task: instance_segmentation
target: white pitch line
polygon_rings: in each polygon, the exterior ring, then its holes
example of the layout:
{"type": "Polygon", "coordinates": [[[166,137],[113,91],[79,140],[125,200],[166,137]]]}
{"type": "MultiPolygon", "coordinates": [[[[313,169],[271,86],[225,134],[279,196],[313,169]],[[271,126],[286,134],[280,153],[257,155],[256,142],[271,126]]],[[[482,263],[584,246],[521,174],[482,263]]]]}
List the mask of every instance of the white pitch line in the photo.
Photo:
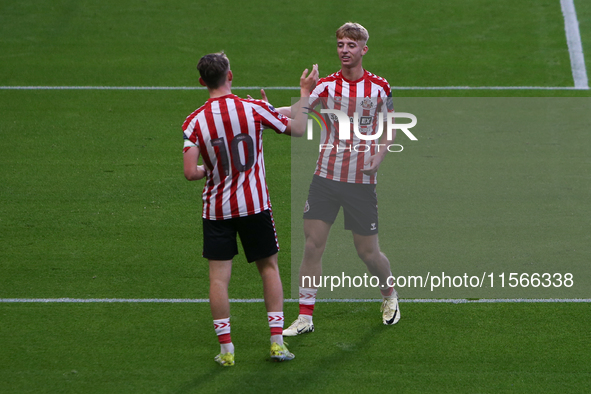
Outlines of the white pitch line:
{"type": "Polygon", "coordinates": [[[579,25],[574,4],[574,0],[561,0],[561,7],[564,18],[567,43],[569,51],[573,78],[574,80],[575,88],[582,89],[589,89],[588,80],[580,33],[579,29],[579,25]]]}
{"type": "Polygon", "coordinates": [[[441,87],[391,87],[392,90],[583,90],[590,89],[587,87],[556,87],[534,86],[482,86],[478,87],[462,86],[443,86],[441,87]]]}
{"type": "MultiPolygon", "coordinates": [[[[0,86],[0,90],[206,90],[206,88],[197,86],[193,87],[183,86],[176,87],[172,86],[0,86]]],[[[467,86],[433,86],[429,87],[417,86],[394,86],[390,88],[393,90],[587,90],[590,88],[585,84],[579,83],[580,86],[568,87],[528,86],[479,86],[475,87],[467,86]]],[[[258,90],[262,89],[269,90],[299,90],[299,87],[287,86],[272,86],[268,87],[252,86],[234,86],[232,90],[258,90]]],[[[584,62],[583,64],[583,72],[584,70],[584,62]]],[[[586,80],[586,72],[585,74],[585,82],[586,80]]]]}
{"type": "MultiPolygon", "coordinates": [[[[113,298],[13,298],[1,298],[0,303],[208,303],[210,299],[161,299],[157,298],[135,299],[113,298]]],[[[518,298],[516,299],[400,299],[400,303],[451,303],[455,304],[476,303],[591,303],[591,299],[524,299],[518,298]]],[[[315,302],[326,303],[348,303],[371,302],[381,302],[381,299],[319,299],[315,302]]],[[[230,299],[230,303],[263,303],[264,299],[230,299]]],[[[299,301],[298,299],[285,299],[284,301],[290,303],[295,303],[299,301]]]]}

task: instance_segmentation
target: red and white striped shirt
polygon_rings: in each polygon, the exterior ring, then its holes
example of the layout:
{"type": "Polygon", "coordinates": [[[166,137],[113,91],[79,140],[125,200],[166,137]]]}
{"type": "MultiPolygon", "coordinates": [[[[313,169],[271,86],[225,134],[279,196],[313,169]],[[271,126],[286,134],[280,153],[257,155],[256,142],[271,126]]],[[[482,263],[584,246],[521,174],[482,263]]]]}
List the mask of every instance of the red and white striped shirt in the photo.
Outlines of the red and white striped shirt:
{"type": "Polygon", "coordinates": [[[242,99],[232,94],[221,97],[210,99],[187,118],[182,126],[185,140],[185,150],[192,146],[199,146],[206,172],[206,180],[203,191],[203,218],[211,220],[221,220],[257,214],[271,207],[265,176],[262,133],[265,128],[270,128],[281,134],[285,131],[288,123],[288,118],[280,114],[269,104],[260,100],[242,99]]]}
{"type": "MultiPolygon", "coordinates": [[[[345,112],[349,115],[351,124],[351,138],[344,140],[339,139],[339,131],[338,122],[335,117],[324,115],[330,130],[322,129],[319,157],[317,163],[315,174],[325,178],[337,181],[351,183],[376,184],[376,175],[364,175],[361,171],[369,157],[377,153],[379,140],[361,140],[353,131],[353,118],[355,111],[359,117],[359,132],[366,135],[372,135],[377,132],[379,111],[383,113],[383,119],[385,123],[387,113],[393,111],[391,88],[385,79],[364,70],[363,77],[355,81],[350,81],[343,77],[340,71],[319,80],[311,95],[311,108],[320,103],[326,109],[335,109],[345,112]]],[[[380,149],[387,149],[382,145],[380,149]]]]}

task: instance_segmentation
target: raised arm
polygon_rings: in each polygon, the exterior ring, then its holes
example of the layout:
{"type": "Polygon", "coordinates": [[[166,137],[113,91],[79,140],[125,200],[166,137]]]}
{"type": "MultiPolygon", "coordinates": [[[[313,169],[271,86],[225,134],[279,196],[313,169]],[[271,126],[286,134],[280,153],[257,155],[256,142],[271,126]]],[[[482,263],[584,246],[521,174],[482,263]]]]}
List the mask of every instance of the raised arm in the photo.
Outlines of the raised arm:
{"type": "MultiPolygon", "coordinates": [[[[287,106],[283,107],[275,108],[276,111],[281,114],[289,118],[291,118],[291,106],[287,106]]],[[[265,101],[265,102],[269,103],[269,101],[264,90],[265,89],[261,89],[261,100],[265,101]]],[[[247,95],[248,100],[249,99],[253,99],[253,97],[249,95],[247,95]]]]}
{"type": "Polygon", "coordinates": [[[306,129],[307,119],[307,110],[304,109],[309,103],[310,92],[314,89],[319,79],[318,66],[316,63],[308,76],[308,69],[305,69],[300,78],[300,100],[292,106],[290,111],[291,119],[287,127],[286,134],[296,137],[300,137],[304,135],[306,129]]]}

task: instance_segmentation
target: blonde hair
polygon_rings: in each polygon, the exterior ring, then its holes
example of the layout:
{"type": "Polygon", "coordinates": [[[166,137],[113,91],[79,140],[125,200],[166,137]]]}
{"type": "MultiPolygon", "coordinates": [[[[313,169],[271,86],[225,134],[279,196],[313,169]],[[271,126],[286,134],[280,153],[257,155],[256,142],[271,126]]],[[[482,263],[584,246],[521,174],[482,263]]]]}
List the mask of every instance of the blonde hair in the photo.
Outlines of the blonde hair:
{"type": "Polygon", "coordinates": [[[365,43],[369,40],[369,36],[368,32],[361,24],[352,22],[347,22],[340,27],[336,32],[336,38],[339,39],[348,38],[356,41],[365,43]]]}

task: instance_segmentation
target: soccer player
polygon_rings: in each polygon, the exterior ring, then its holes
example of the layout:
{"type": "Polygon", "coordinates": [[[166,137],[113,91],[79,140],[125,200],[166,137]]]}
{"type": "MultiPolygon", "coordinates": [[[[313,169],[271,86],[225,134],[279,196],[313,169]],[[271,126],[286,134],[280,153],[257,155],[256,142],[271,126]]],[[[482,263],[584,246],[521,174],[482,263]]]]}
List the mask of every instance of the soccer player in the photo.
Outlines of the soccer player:
{"type": "MultiPolygon", "coordinates": [[[[228,287],[231,275],[232,259],[238,252],[236,234],[240,239],[248,262],[255,262],[263,282],[263,290],[271,336],[270,359],[279,361],[290,360],[294,358],[283,342],[283,291],[278,266],[278,246],[265,175],[262,135],[264,129],[269,128],[279,133],[296,136],[303,135],[307,116],[304,111],[294,106],[295,116],[293,120],[280,114],[269,104],[260,100],[242,99],[232,94],[231,88],[233,76],[228,58],[223,52],[206,55],[201,58],[197,67],[200,74],[199,82],[208,88],[210,99],[187,118],[183,124],[184,142],[184,175],[189,180],[206,179],[202,195],[203,203],[203,256],[209,260],[209,271],[210,283],[209,296],[214,328],[220,344],[220,352],[214,360],[223,366],[234,366],[234,346],[231,339],[228,287]],[[198,165],[200,155],[204,164],[198,165]]],[[[318,80],[318,68],[315,64],[309,75],[307,68],[300,77],[301,96],[307,104],[310,93],[318,80]]]]}
{"type": "MultiPolygon", "coordinates": [[[[353,241],[359,256],[371,274],[379,278],[383,301],[381,306],[383,323],[389,325],[397,323],[400,318],[397,292],[388,280],[391,275],[389,259],[380,250],[378,239],[378,220],[376,186],[376,173],[387,151],[385,146],[393,141],[395,132],[389,141],[385,130],[380,141],[383,149],[378,149],[379,144],[361,140],[354,132],[348,140],[339,139],[338,122],[329,118],[329,130],[323,130],[319,157],[304,210],[305,247],[303,260],[300,267],[299,298],[299,315],[292,325],[283,331],[283,336],[293,336],[314,331],[313,314],[317,290],[311,278],[317,278],[321,284],[322,265],[321,260],[331,227],[342,205],[345,219],[345,229],[352,231],[353,241]]],[[[359,24],[347,22],[336,31],[337,51],[341,64],[341,70],[320,80],[311,94],[311,108],[322,102],[325,109],[337,109],[347,113],[352,120],[356,111],[361,119],[375,119],[379,110],[386,114],[393,111],[391,89],[386,80],[365,70],[361,61],[368,51],[367,41],[369,37],[367,30],[359,24]]],[[[376,121],[371,126],[359,124],[359,129],[367,135],[376,133],[376,121]]]]}

